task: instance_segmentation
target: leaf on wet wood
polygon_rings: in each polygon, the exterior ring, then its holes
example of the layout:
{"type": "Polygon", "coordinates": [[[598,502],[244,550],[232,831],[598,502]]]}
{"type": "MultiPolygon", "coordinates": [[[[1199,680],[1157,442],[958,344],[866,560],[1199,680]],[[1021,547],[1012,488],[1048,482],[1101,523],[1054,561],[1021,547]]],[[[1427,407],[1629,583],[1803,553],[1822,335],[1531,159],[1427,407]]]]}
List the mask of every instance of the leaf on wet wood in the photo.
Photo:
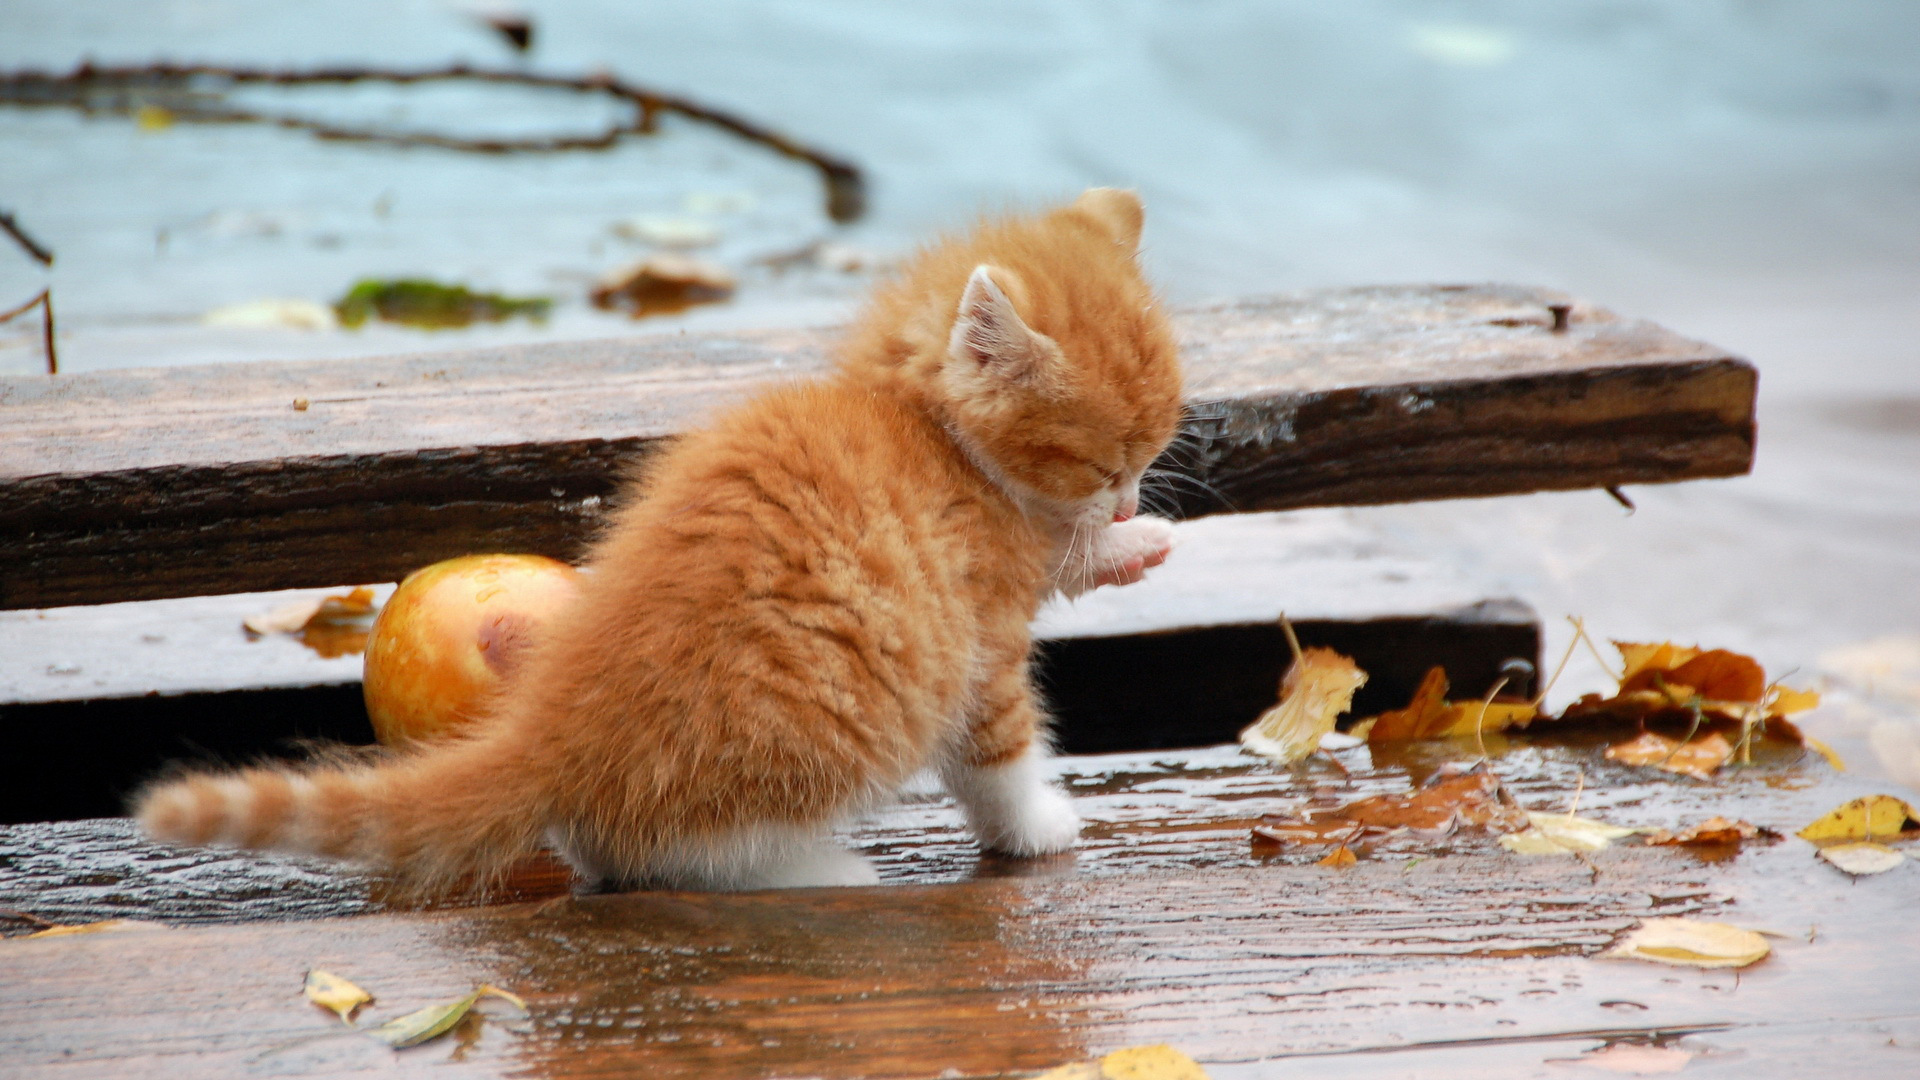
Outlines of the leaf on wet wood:
{"type": "Polygon", "coordinates": [[[304,983],[304,993],[309,1002],[336,1013],[343,1022],[352,1023],[352,1014],[361,1006],[374,1000],[372,995],[357,985],[332,973],[313,968],[307,973],[304,983]]]}
{"type": "Polygon", "coordinates": [[[1739,968],[1755,963],[1769,954],[1771,948],[1759,933],[1718,922],[1677,918],[1648,919],[1599,957],[1605,959],[1633,959],[1672,965],[1711,968],[1739,968]]]}
{"type": "Polygon", "coordinates": [[[1528,811],[1525,815],[1529,826],[1522,831],[1501,836],[1498,843],[1508,851],[1522,855],[1561,855],[1592,852],[1606,848],[1613,840],[1634,834],[1638,830],[1565,814],[1528,811]]]}
{"type": "Polygon", "coordinates": [[[1407,830],[1419,835],[1440,839],[1465,826],[1502,831],[1524,828],[1527,823],[1525,814],[1512,804],[1496,776],[1485,770],[1452,766],[1441,769],[1420,789],[1401,795],[1375,795],[1302,819],[1264,818],[1252,828],[1255,850],[1294,844],[1348,843],[1365,835],[1407,830]]]}
{"type": "Polygon", "coordinates": [[[355,588],[348,593],[293,601],[261,614],[251,616],[242,621],[244,628],[253,634],[298,633],[317,623],[364,618],[374,612],[374,590],[365,586],[355,588]]]}
{"type": "Polygon", "coordinates": [[[1878,842],[1852,842],[1823,847],[1819,851],[1819,855],[1838,868],[1851,875],[1862,876],[1879,874],[1893,869],[1905,861],[1905,856],[1899,851],[1878,842]]]}
{"type": "Polygon", "coordinates": [[[1811,842],[1866,841],[1876,837],[1892,838],[1920,827],[1920,814],[1908,802],[1889,795],[1876,795],[1849,801],[1798,831],[1797,835],[1811,842]]]}
{"type": "Polygon", "coordinates": [[[1239,735],[1240,743],[1250,751],[1288,765],[1303,759],[1320,748],[1322,738],[1333,732],[1337,718],[1349,709],[1355,691],[1366,683],[1368,676],[1351,659],[1329,648],[1311,647],[1303,650],[1282,679],[1279,701],[1239,735]]]}
{"type": "Polygon", "coordinates": [[[525,1012],[528,1008],[520,997],[490,984],[483,984],[460,999],[423,1008],[386,1022],[368,1032],[376,1039],[396,1049],[411,1047],[436,1038],[450,1030],[468,1013],[479,999],[486,996],[501,997],[525,1012]]]}
{"type": "Polygon", "coordinates": [[[113,919],[82,924],[54,925],[23,936],[23,939],[45,938],[104,933],[113,933],[142,930],[167,929],[166,924],[147,920],[127,919],[113,919]]]}
{"type": "Polygon", "coordinates": [[[1350,847],[1343,843],[1332,852],[1317,861],[1315,865],[1334,868],[1342,868],[1352,866],[1358,862],[1357,857],[1350,847]]]}
{"type": "Polygon", "coordinates": [[[1208,1080],[1208,1075],[1200,1065],[1184,1053],[1168,1045],[1160,1044],[1126,1048],[1114,1051],[1095,1061],[1078,1062],[1054,1068],[1038,1075],[1034,1080],[1208,1080]]]}
{"type": "Polygon", "coordinates": [[[1430,667],[1406,708],[1386,711],[1367,721],[1367,741],[1373,744],[1438,738],[1467,737],[1526,727],[1538,714],[1531,702],[1499,699],[1489,702],[1476,699],[1451,701],[1446,697],[1450,685],[1443,667],[1430,667]]]}
{"type": "Polygon", "coordinates": [[[1605,754],[1608,759],[1635,766],[1648,766],[1708,781],[1717,769],[1733,756],[1733,746],[1720,732],[1711,732],[1684,743],[1650,731],[1628,742],[1608,747],[1605,754]]]}
{"type": "Polygon", "coordinates": [[[1744,821],[1734,821],[1718,815],[1678,831],[1656,830],[1646,835],[1643,842],[1650,846],[1731,844],[1761,837],[1777,839],[1779,834],[1744,821]]]}
{"type": "Polygon", "coordinates": [[[1653,1075],[1680,1072],[1695,1056],[1692,1052],[1676,1047],[1666,1047],[1632,1043],[1612,1043],[1576,1058],[1546,1058],[1548,1063],[1577,1065],[1602,1071],[1632,1075],[1653,1075]]]}

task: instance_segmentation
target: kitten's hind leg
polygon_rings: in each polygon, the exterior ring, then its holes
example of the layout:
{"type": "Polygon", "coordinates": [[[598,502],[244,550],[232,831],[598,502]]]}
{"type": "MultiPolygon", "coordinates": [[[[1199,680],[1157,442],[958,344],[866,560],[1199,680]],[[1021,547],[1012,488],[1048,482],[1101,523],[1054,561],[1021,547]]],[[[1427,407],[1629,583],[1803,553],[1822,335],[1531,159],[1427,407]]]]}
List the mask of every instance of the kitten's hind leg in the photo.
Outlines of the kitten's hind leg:
{"type": "Polygon", "coordinates": [[[557,844],[565,857],[591,886],[607,889],[658,888],[698,891],[731,891],[789,888],[878,885],[879,875],[864,857],[837,844],[821,828],[789,825],[764,825],[686,841],[651,853],[636,864],[592,852],[582,843],[557,844]]]}
{"type": "Polygon", "coordinates": [[[742,888],[774,888],[843,887],[878,885],[879,877],[872,865],[860,854],[842,847],[830,839],[822,839],[810,844],[798,846],[760,867],[737,887],[742,888]]]}

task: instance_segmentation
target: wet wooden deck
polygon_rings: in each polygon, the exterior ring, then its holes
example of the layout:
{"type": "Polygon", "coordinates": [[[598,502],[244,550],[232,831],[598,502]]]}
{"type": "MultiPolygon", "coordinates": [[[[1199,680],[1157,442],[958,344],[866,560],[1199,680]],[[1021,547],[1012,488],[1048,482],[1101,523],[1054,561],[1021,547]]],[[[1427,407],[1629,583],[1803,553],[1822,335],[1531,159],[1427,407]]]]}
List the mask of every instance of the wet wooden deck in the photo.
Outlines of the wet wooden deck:
{"type": "MultiPolygon", "coordinates": [[[[1482,834],[1389,839],[1348,870],[1314,867],[1315,849],[1266,860],[1251,851],[1247,825],[1258,815],[1399,789],[1472,750],[1443,742],[1395,754],[1346,751],[1347,776],[1325,763],[1282,771],[1225,748],[1067,758],[1062,771],[1090,826],[1074,855],[1029,863],[978,858],[948,800],[928,787],[849,836],[881,866],[883,887],[716,896],[654,893],[573,897],[550,867],[529,866],[518,902],[414,912],[388,906],[374,881],[301,860],[152,850],[119,822],[79,822],[0,829],[0,904],[61,921],[137,915],[166,925],[117,933],[0,942],[0,1060],[18,1077],[404,1074],[565,1077],[967,1077],[1021,1074],[1131,1044],[1169,1041],[1206,1063],[1214,1076],[1540,1076],[1607,1043],[1655,1043],[1692,1052],[1689,1074],[1910,1076],[1920,1060],[1920,931],[1911,915],[1915,867],[1854,882],[1794,838],[1709,856],[1624,842],[1583,862],[1508,855],[1482,834]],[[303,972],[317,966],[355,980],[379,996],[367,1015],[378,1021],[492,982],[526,996],[530,1017],[495,1001],[444,1041],[397,1053],[349,1031],[299,997],[303,972]],[[1773,957],[1736,974],[1594,959],[1640,918],[1696,914],[1776,932],[1773,957]]],[[[1582,813],[1625,825],[1666,825],[1722,812],[1789,831],[1869,787],[1790,747],[1711,784],[1633,772],[1602,760],[1597,737],[1497,744],[1494,766],[1524,806],[1563,810],[1579,786],[1582,813]]]]}

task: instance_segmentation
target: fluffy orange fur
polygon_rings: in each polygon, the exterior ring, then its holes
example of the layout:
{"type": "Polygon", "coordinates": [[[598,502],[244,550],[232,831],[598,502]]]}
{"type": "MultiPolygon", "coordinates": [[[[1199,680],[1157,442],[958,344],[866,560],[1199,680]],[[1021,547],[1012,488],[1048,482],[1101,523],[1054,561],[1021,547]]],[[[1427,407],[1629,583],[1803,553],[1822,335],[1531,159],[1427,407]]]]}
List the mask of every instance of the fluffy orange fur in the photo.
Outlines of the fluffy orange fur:
{"type": "Polygon", "coordinates": [[[1039,216],[994,221],[923,251],[874,296],[828,379],[767,390],[648,462],[589,558],[583,595],[532,644],[512,688],[474,733],[375,763],[201,774],[153,786],[136,801],[147,834],[166,841],[294,850],[372,863],[427,891],[500,872],[513,860],[551,842],[588,875],[612,882],[719,888],[871,881],[856,857],[824,845],[830,829],[887,796],[918,769],[937,767],[960,798],[983,845],[1026,855],[1070,846],[1079,821],[1044,780],[1046,720],[1029,676],[1029,621],[1048,594],[1132,581],[1167,552],[1166,523],[1136,516],[1139,477],[1175,434],[1182,395],[1174,339],[1135,262],[1142,210],[1132,193],[1094,188],[1070,205],[1039,216]]]}

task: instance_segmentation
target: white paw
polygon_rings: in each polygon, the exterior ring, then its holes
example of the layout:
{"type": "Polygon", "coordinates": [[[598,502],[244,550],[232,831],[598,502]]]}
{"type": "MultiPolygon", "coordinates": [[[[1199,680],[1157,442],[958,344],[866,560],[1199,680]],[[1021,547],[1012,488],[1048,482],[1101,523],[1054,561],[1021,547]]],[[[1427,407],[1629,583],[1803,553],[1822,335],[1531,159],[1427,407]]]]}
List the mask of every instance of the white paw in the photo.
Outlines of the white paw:
{"type": "Polygon", "coordinates": [[[955,768],[947,771],[948,787],[962,807],[977,840],[983,848],[1024,857],[1071,850],[1083,824],[1067,796],[1048,783],[1045,752],[1037,747],[1008,764],[989,768],[955,768]]]}

